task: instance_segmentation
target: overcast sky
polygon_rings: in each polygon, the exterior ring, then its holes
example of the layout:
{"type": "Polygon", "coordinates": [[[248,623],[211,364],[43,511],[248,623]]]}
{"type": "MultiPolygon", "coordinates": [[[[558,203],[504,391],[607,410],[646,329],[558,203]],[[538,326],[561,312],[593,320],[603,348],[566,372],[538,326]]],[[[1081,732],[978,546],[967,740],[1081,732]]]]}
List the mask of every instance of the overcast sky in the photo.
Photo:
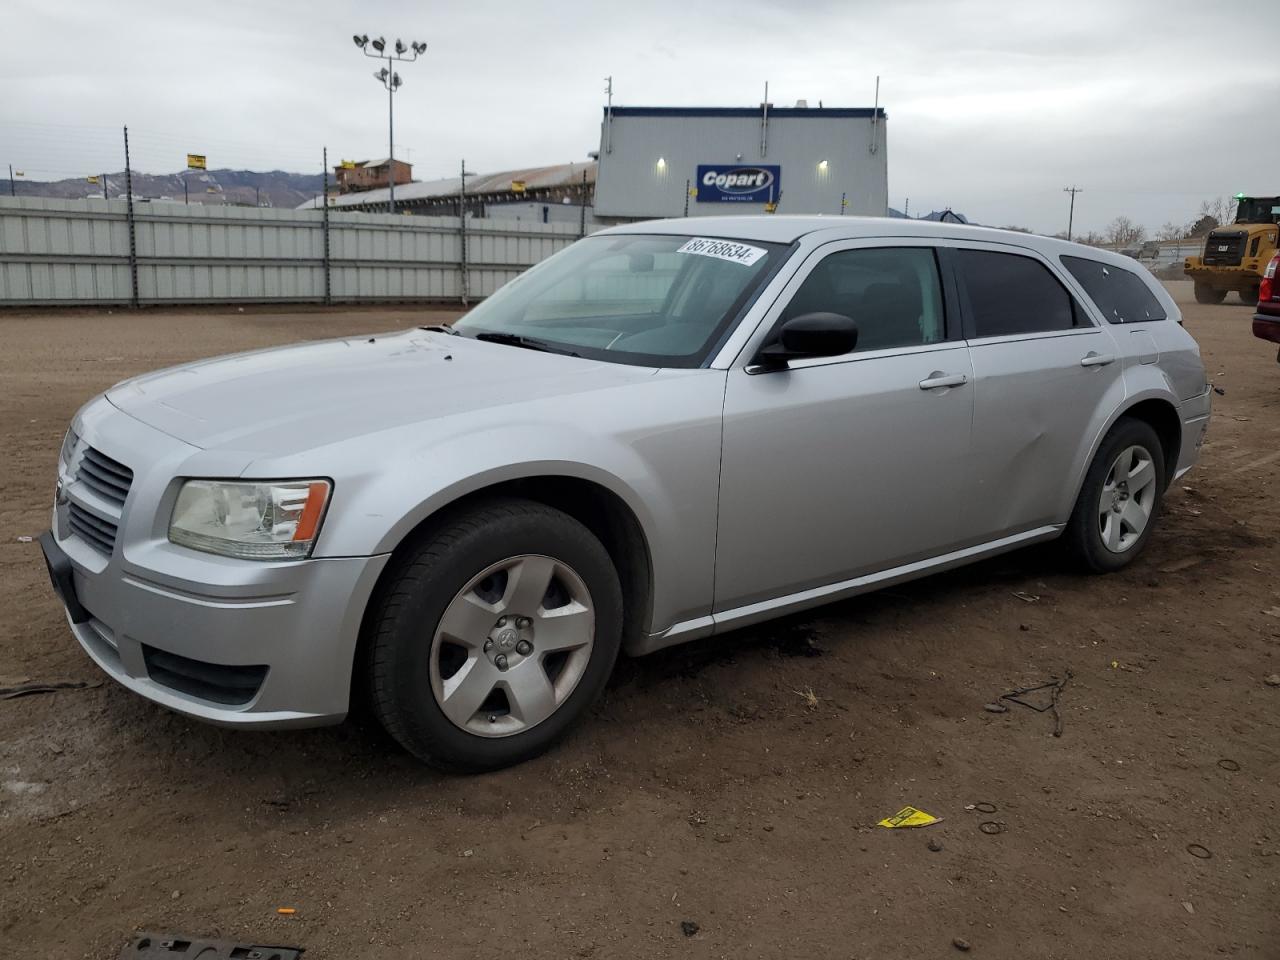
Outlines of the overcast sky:
{"type": "Polygon", "coordinates": [[[317,171],[325,144],[332,161],[386,156],[386,97],[350,36],[356,32],[428,42],[426,56],[401,70],[405,85],[396,96],[396,153],[413,161],[418,180],[453,174],[461,158],[479,172],[585,159],[598,145],[605,75],[614,76],[615,104],[757,106],[768,79],[772,103],[870,107],[878,73],[887,120],[890,205],[918,212],[949,206],[982,222],[1052,232],[1066,227],[1067,185],[1078,184],[1077,230],[1099,229],[1120,213],[1149,227],[1192,219],[1203,199],[1242,191],[1280,193],[1276,108],[1280,79],[1274,23],[1256,6],[1242,16],[1238,7],[1180,0],[1043,2],[754,0],[538,3],[489,0],[443,3],[329,0],[185,3],[132,0],[4,0],[5,49],[0,61],[0,165],[11,162],[30,178],[53,179],[122,168],[119,126],[129,124],[135,167],[155,174],[182,169],[187,151],[208,154],[210,166],[317,171]]]}

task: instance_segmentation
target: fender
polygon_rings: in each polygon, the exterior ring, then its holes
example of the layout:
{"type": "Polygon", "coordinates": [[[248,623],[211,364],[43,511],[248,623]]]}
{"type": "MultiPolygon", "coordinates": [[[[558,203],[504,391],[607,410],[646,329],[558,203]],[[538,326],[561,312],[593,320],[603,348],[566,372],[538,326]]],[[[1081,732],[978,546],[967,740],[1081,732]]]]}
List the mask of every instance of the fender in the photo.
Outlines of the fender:
{"type": "MultiPolygon", "coordinates": [[[[1176,415],[1179,408],[1179,402],[1173,392],[1166,386],[1162,388],[1151,383],[1144,389],[1126,395],[1123,402],[1115,408],[1094,433],[1086,454],[1078,464],[1071,482],[1067,487],[1070,497],[1061,513],[1063,524],[1068,520],[1082,489],[1085,477],[1105,436],[1118,420],[1139,404],[1149,400],[1159,400],[1168,404],[1176,415]]],[[[1158,373],[1156,365],[1144,365],[1142,369],[1158,373]]],[[[1172,471],[1167,469],[1166,483],[1172,478],[1172,471]]],[[[1127,382],[1132,370],[1125,370],[1125,378],[1127,382]]],[[[1158,379],[1153,375],[1149,378],[1152,382],[1158,379]]]]}
{"type": "MultiPolygon", "coordinates": [[[[659,380],[655,377],[594,395],[590,404],[577,400],[569,411],[560,403],[513,405],[399,427],[359,438],[359,450],[345,442],[347,461],[365,465],[362,471],[345,474],[335,488],[316,548],[316,558],[389,554],[423,521],[464,496],[510,480],[560,476],[591,482],[609,491],[631,510],[646,541],[652,565],[651,627],[658,632],[677,622],[709,614],[712,599],[724,373],[716,371],[691,371],[659,380]]],[[[296,476],[313,474],[327,459],[323,449],[277,462],[254,464],[254,471],[296,476]]]]}

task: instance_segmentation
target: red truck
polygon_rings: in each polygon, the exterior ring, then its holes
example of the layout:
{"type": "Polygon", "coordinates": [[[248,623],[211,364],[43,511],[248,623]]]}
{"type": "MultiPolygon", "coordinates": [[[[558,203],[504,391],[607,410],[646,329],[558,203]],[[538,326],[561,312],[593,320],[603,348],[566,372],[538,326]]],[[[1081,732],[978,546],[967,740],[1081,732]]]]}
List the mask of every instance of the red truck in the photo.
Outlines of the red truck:
{"type": "MultiPolygon", "coordinates": [[[[1280,344],[1280,282],[1277,282],[1277,273],[1280,269],[1280,252],[1270,260],[1265,270],[1259,289],[1259,298],[1252,325],[1254,335],[1259,338],[1280,344]]],[[[1280,348],[1277,352],[1277,362],[1280,362],[1280,348]]]]}

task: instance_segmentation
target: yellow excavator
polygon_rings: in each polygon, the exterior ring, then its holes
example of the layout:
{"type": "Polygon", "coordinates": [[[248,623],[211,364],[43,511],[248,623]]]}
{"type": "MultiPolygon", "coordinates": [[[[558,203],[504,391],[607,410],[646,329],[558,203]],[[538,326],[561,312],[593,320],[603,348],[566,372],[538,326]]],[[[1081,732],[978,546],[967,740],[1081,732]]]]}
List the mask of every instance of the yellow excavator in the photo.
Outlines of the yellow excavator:
{"type": "Polygon", "coordinates": [[[1202,255],[1185,258],[1184,271],[1194,282],[1194,295],[1197,303],[1220,304],[1230,291],[1236,291],[1242,303],[1256,304],[1264,271],[1277,250],[1277,235],[1280,230],[1280,197],[1254,197],[1236,194],[1237,208],[1234,223],[1215,228],[1207,236],[1202,255]]]}

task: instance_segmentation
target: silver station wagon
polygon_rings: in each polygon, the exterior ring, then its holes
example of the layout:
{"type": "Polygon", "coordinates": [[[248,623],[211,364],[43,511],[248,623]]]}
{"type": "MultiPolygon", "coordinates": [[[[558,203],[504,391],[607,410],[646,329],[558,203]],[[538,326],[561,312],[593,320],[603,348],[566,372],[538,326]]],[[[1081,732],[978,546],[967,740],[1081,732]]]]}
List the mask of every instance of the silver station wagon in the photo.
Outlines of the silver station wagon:
{"type": "Polygon", "coordinates": [[[178,712],[229,726],[290,726],[339,722],[362,692],[388,731],[415,756],[445,769],[479,771],[524,760],[551,746],[599,695],[621,650],[634,656],[1058,537],[1087,571],[1110,572],[1132,562],[1150,536],[1166,486],[1195,463],[1210,417],[1210,390],[1197,348],[1168,293],[1131,259],[1027,234],[902,220],[746,216],[637,223],[589,236],[520,276],[451,326],[259,351],[192,364],[124,381],[77,413],[61,451],[53,526],[40,542],[75,636],[94,660],[124,686],[178,712]]]}

